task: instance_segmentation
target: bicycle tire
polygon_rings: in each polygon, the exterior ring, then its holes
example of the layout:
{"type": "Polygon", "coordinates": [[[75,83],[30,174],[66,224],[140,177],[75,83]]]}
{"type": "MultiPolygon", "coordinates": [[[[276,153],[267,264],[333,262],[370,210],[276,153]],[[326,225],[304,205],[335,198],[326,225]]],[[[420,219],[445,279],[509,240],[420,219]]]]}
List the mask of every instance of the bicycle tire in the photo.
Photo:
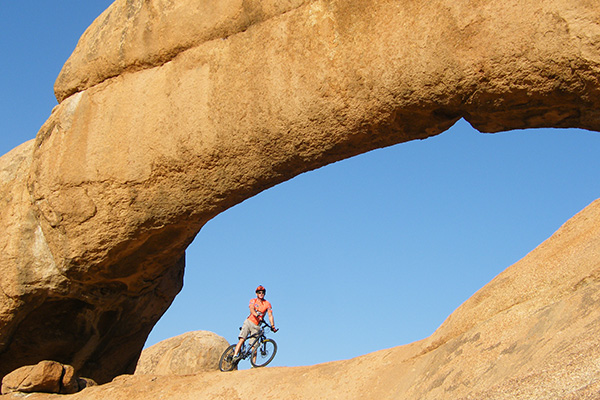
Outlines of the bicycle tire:
{"type": "Polygon", "coordinates": [[[232,358],[235,351],[236,344],[232,344],[224,351],[220,358],[219,363],[219,367],[220,371],[224,372],[228,372],[233,370],[237,368],[238,362],[232,362],[232,358]]]}
{"type": "Polygon", "coordinates": [[[277,346],[276,342],[272,339],[266,339],[258,346],[253,350],[251,357],[251,364],[255,367],[261,367],[265,366],[271,362],[275,356],[277,350],[277,346]]]}

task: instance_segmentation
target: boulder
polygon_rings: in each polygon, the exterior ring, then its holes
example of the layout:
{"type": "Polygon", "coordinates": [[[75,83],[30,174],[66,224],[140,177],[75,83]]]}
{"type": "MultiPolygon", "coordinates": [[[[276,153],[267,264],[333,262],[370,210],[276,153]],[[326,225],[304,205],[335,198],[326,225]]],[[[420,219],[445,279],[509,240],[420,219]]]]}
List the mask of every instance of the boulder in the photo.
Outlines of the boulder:
{"type": "Polygon", "coordinates": [[[306,171],[377,148],[440,134],[462,117],[483,132],[536,127],[577,127],[600,131],[600,12],[595,2],[587,0],[508,0],[504,1],[438,0],[426,2],[401,2],[386,0],[280,0],[276,1],[116,0],[85,32],[54,86],[59,103],[34,140],[0,158],[0,249],[0,377],[21,366],[51,358],[73,366],[78,372],[104,383],[121,374],[133,372],[147,336],[181,288],[186,249],[203,225],[217,214],[266,189],[306,171]]]}
{"type": "Polygon", "coordinates": [[[58,393],[63,394],[71,394],[79,391],[79,384],[73,367],[69,365],[64,365],[54,361],[44,360],[35,365],[21,367],[5,376],[2,381],[1,393],[6,394],[14,392],[24,392],[28,393],[35,392],[58,393]]]}
{"type": "Polygon", "coordinates": [[[159,375],[187,375],[202,372],[218,370],[220,357],[229,344],[226,339],[214,333],[206,331],[193,331],[160,342],[142,351],[134,374],[159,375]]]}

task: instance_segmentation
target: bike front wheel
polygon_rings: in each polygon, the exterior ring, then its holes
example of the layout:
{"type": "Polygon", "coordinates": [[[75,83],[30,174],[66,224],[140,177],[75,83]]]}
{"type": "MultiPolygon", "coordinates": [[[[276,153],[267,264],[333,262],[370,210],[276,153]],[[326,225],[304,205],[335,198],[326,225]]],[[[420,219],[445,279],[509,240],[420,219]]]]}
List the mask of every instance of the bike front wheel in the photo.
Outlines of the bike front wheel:
{"type": "Polygon", "coordinates": [[[261,367],[265,366],[270,363],[273,359],[277,351],[277,345],[275,341],[271,339],[266,339],[258,346],[253,350],[251,358],[251,364],[255,367],[261,367]]]}
{"type": "Polygon", "coordinates": [[[219,363],[219,367],[220,371],[225,372],[231,371],[237,367],[237,362],[233,362],[233,353],[234,355],[236,345],[232,344],[225,350],[221,356],[219,363]]]}

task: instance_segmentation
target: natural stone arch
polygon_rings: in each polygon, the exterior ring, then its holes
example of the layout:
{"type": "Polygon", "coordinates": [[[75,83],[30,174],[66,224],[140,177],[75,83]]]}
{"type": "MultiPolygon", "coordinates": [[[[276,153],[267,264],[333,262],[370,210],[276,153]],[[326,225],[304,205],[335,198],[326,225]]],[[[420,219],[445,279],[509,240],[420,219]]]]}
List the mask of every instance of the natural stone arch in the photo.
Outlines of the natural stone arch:
{"type": "Polygon", "coordinates": [[[461,304],[493,278],[544,241],[568,219],[595,199],[594,173],[599,165],[590,153],[600,145],[598,133],[572,129],[535,129],[482,135],[460,120],[453,128],[433,138],[401,144],[356,156],[303,174],[267,190],[223,212],[204,225],[186,252],[185,286],[149,334],[145,347],[202,325],[234,342],[239,319],[254,288],[248,285],[256,280],[267,286],[281,332],[273,336],[285,351],[274,359],[275,366],[302,366],[351,358],[385,348],[399,346],[428,337],[461,304]],[[202,303],[208,298],[219,298],[216,314],[196,314],[189,306],[202,303]],[[339,320],[353,320],[357,315],[367,317],[367,330],[346,330],[339,320]],[[301,303],[312,310],[309,330],[297,332],[304,325],[296,317],[304,313],[301,303]],[[367,294],[368,302],[348,306],[349,300],[367,294]],[[576,148],[582,151],[576,168],[566,155],[578,154],[576,148]],[[264,270],[265,274],[253,279],[249,271],[264,270]],[[566,174],[575,181],[565,186],[566,174]],[[242,281],[230,278],[244,275],[242,281]]]}
{"type": "Polygon", "coordinates": [[[3,191],[12,197],[0,215],[10,237],[0,263],[6,278],[2,303],[2,374],[37,357],[65,361],[102,382],[133,368],[147,334],[180,289],[184,250],[204,223],[221,211],[265,189],[305,171],[373,149],[441,133],[462,116],[482,132],[535,127],[579,127],[599,131],[598,112],[598,10],[586,1],[512,1],[498,4],[464,1],[401,4],[386,0],[257,2],[216,2],[208,15],[206,2],[117,1],[89,28],[57,81],[56,94],[61,101],[35,139],[2,159],[2,169],[8,171],[3,191]],[[54,321],[50,336],[42,338],[34,328],[42,315],[54,321]],[[218,23],[179,23],[186,16],[217,18],[218,23]]]}

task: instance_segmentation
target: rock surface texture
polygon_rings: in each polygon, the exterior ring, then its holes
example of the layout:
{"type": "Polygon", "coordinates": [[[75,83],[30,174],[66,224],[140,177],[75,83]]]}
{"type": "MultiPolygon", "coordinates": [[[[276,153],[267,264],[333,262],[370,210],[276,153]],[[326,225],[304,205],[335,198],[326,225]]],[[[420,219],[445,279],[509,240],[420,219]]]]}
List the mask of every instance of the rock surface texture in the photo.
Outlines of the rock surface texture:
{"type": "Polygon", "coordinates": [[[226,339],[214,333],[206,331],[193,331],[160,342],[142,351],[135,371],[135,375],[186,375],[219,370],[219,359],[229,344],[226,339]]]}
{"type": "MultiPolygon", "coordinates": [[[[120,374],[133,372],[147,335],[181,288],[185,249],[203,225],[220,212],[265,189],[312,169],[380,147],[440,134],[462,117],[483,133],[530,127],[577,127],[600,131],[600,6],[591,0],[435,0],[431,1],[353,0],[178,0],[116,0],[86,31],[56,82],[55,91],[60,102],[34,139],[0,158],[0,224],[6,233],[0,239],[0,375],[47,358],[73,365],[78,373],[103,383],[120,374]]],[[[310,376],[329,373],[331,381],[306,379],[306,391],[340,394],[373,387],[373,393],[430,398],[443,392],[468,398],[465,388],[501,396],[504,386],[539,392],[548,385],[535,386],[545,375],[556,378],[555,389],[568,380],[567,394],[590,375],[587,343],[596,343],[583,328],[587,323],[594,333],[598,249],[596,230],[591,244],[580,243],[587,263],[564,262],[547,255],[543,264],[530,261],[519,273],[509,272],[463,306],[430,340],[340,364],[326,365],[304,370],[310,376]],[[366,362],[379,374],[349,381],[341,371],[359,371],[366,362]],[[475,363],[478,374],[459,376],[452,363],[456,359],[475,363]],[[584,358],[584,363],[561,364],[570,350],[584,358]],[[580,328],[580,338],[564,331],[560,322],[580,328]],[[529,324],[527,333],[516,328],[515,322],[529,324]]],[[[563,229],[558,238],[565,261],[578,257],[560,241],[571,234],[563,229]]],[[[221,375],[208,375],[206,386],[221,391],[221,375]]],[[[247,374],[279,374],[277,370],[247,374]]]]}

